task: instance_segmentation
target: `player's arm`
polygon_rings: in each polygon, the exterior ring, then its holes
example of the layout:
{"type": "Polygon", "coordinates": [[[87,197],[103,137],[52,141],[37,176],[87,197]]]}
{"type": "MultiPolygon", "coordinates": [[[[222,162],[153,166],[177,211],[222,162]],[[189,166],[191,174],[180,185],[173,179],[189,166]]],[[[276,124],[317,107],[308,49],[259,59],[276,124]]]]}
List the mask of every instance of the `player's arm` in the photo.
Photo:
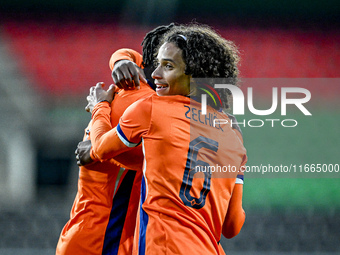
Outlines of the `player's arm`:
{"type": "Polygon", "coordinates": [[[142,67],[143,60],[141,54],[134,50],[126,48],[123,48],[116,51],[112,54],[110,59],[109,62],[110,69],[113,70],[114,68],[115,63],[121,60],[128,60],[135,63],[137,66],[142,67]]]}
{"type": "Polygon", "coordinates": [[[228,210],[223,224],[222,233],[225,237],[229,239],[237,235],[240,231],[244,223],[245,219],[245,212],[243,209],[242,204],[243,188],[243,184],[239,183],[236,183],[229,204],[228,210]]]}
{"type": "Polygon", "coordinates": [[[151,104],[146,100],[137,101],[129,107],[127,109],[122,116],[118,125],[112,129],[110,119],[110,113],[111,109],[110,100],[106,100],[109,96],[104,91],[101,84],[97,84],[93,91],[93,95],[97,102],[92,113],[92,128],[91,139],[92,143],[91,156],[92,160],[105,160],[110,159],[128,150],[132,147],[137,146],[141,141],[142,137],[148,130],[150,124],[151,112],[151,104]]]}
{"type": "Polygon", "coordinates": [[[235,185],[230,199],[227,213],[225,217],[222,229],[222,233],[225,237],[229,239],[235,236],[239,233],[242,228],[245,221],[246,215],[242,205],[243,192],[244,174],[243,170],[247,161],[247,157],[248,156],[244,155],[243,161],[239,172],[237,176],[235,185]]]}
{"type": "MultiPolygon", "coordinates": [[[[245,221],[245,212],[242,206],[243,188],[243,179],[244,175],[241,171],[237,177],[236,181],[231,198],[230,198],[228,210],[225,218],[222,230],[222,234],[227,238],[231,238],[237,235],[240,231],[245,221]]],[[[231,119],[233,124],[232,127],[239,139],[243,143],[242,131],[241,130],[237,123],[238,123],[236,119],[233,115],[226,113],[229,118],[231,119]]],[[[245,155],[242,163],[241,170],[245,165],[247,160],[247,156],[245,155]]]]}
{"type": "MultiPolygon", "coordinates": [[[[131,49],[123,48],[113,53],[109,61],[109,66],[112,72],[112,77],[114,82],[117,86],[116,91],[118,88],[129,89],[135,89],[135,83],[138,88],[140,85],[140,81],[147,83],[143,70],[141,69],[143,60],[142,61],[142,56],[138,52],[131,49]]],[[[85,110],[92,113],[93,108],[95,103],[91,95],[91,90],[93,87],[90,89],[90,93],[87,97],[88,104],[86,105],[85,110]]]]}
{"type": "Polygon", "coordinates": [[[131,49],[124,48],[116,51],[111,57],[109,63],[110,68],[112,72],[112,78],[114,82],[119,88],[124,89],[132,89],[139,88],[140,84],[140,81],[147,83],[142,67],[142,61],[143,63],[142,57],[139,53],[131,49]]]}
{"type": "MultiPolygon", "coordinates": [[[[124,152],[115,156],[110,160],[112,164],[114,164],[126,169],[135,170],[140,170],[142,167],[144,155],[143,154],[141,148],[138,146],[126,152],[124,152]],[[132,161],[130,157],[131,153],[133,154],[134,160],[133,159],[132,161]]],[[[80,166],[88,165],[94,163],[92,162],[96,162],[95,160],[91,158],[91,151],[92,145],[90,140],[86,140],[86,141],[79,142],[76,151],[75,151],[77,163],[80,166]]]]}
{"type": "MultiPolygon", "coordinates": [[[[89,96],[93,102],[94,107],[92,113],[92,124],[91,137],[92,149],[94,145],[101,148],[100,152],[101,152],[99,159],[103,159],[106,155],[106,151],[109,146],[106,145],[110,139],[115,143],[111,143],[116,147],[110,147],[110,153],[114,153],[125,149],[125,146],[117,139],[116,128],[112,129],[110,118],[111,108],[111,103],[114,96],[115,86],[111,85],[107,91],[102,88],[106,85],[101,82],[95,85],[97,86],[91,87],[89,96]],[[108,131],[112,130],[112,132],[108,131]]],[[[77,156],[79,159],[79,154],[77,156]]],[[[91,156],[92,160],[94,158],[91,156]]],[[[109,157],[104,159],[109,159],[109,157]]]]}

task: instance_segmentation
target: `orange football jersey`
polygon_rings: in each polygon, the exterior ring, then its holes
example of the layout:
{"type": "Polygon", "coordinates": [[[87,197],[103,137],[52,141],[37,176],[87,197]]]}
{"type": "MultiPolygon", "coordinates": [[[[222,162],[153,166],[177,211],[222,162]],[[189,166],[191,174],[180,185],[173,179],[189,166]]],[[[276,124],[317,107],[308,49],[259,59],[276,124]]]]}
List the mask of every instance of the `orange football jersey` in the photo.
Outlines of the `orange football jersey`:
{"type": "Polygon", "coordinates": [[[238,131],[228,125],[213,125],[214,118],[229,119],[228,115],[208,107],[207,115],[200,115],[200,103],[190,101],[189,97],[179,96],[165,96],[161,97],[154,95],[144,99],[140,100],[130,106],[122,116],[116,128],[112,129],[107,120],[110,110],[109,104],[104,102],[96,105],[92,113],[93,125],[93,145],[91,153],[92,158],[102,160],[112,158],[131,147],[142,144],[144,156],[142,184],[138,223],[136,231],[133,254],[200,254],[222,254],[219,243],[222,232],[229,238],[237,234],[244,223],[244,212],[242,208],[242,189],[243,175],[240,169],[246,162],[246,152],[238,131]],[[233,203],[233,208],[228,209],[233,203]],[[234,195],[234,191],[239,194],[234,195]]]}

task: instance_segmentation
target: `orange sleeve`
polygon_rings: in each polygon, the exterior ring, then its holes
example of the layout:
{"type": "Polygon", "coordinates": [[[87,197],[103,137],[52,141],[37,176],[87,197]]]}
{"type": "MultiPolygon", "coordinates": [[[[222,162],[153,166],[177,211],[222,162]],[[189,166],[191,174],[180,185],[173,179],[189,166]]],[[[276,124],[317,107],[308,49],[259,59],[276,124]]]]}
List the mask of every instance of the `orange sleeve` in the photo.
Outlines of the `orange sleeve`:
{"type": "Polygon", "coordinates": [[[117,135],[116,128],[112,128],[110,120],[110,114],[111,108],[109,102],[101,102],[96,104],[93,110],[92,117],[92,125],[91,138],[92,146],[90,154],[92,159],[101,161],[106,160],[112,158],[116,155],[128,149],[121,141],[117,135]]]}
{"type": "Polygon", "coordinates": [[[140,146],[134,147],[134,148],[115,156],[115,157],[111,159],[111,162],[123,168],[131,170],[140,170],[142,169],[144,156],[140,144],[140,146]]]}
{"type": "Polygon", "coordinates": [[[242,204],[243,188],[243,184],[235,184],[235,185],[229,204],[228,210],[223,224],[222,233],[228,239],[233,237],[237,235],[240,231],[244,223],[245,219],[245,212],[243,209],[242,204]]]}
{"type": "Polygon", "coordinates": [[[110,114],[111,108],[109,102],[102,102],[95,105],[92,115],[92,132],[91,136],[92,140],[91,157],[94,160],[98,160],[102,161],[116,157],[115,160],[119,159],[118,155],[131,149],[128,147],[136,147],[141,141],[143,134],[147,133],[149,128],[151,115],[150,113],[151,105],[150,100],[144,100],[144,99],[136,102],[129,106],[122,116],[118,125],[112,129],[110,118],[110,114]]]}
{"type": "Polygon", "coordinates": [[[245,221],[246,215],[244,210],[242,206],[243,188],[244,171],[243,170],[245,165],[247,161],[247,157],[248,156],[244,155],[242,165],[241,163],[241,168],[237,176],[236,183],[234,187],[232,195],[230,199],[227,213],[225,217],[222,229],[222,233],[225,237],[229,239],[235,236],[239,233],[242,228],[245,221]]]}
{"type": "Polygon", "coordinates": [[[125,59],[125,60],[129,60],[135,63],[140,67],[142,67],[142,62],[143,60],[141,54],[136,51],[131,49],[123,48],[124,49],[120,49],[113,53],[109,61],[109,65],[112,72],[114,65],[117,61],[125,59]]]}
{"type": "Polygon", "coordinates": [[[116,127],[122,141],[129,147],[133,147],[137,145],[141,142],[142,136],[148,132],[150,126],[151,118],[152,100],[152,96],[147,98],[141,99],[129,106],[124,113],[120,119],[119,123],[120,124],[116,127]]]}

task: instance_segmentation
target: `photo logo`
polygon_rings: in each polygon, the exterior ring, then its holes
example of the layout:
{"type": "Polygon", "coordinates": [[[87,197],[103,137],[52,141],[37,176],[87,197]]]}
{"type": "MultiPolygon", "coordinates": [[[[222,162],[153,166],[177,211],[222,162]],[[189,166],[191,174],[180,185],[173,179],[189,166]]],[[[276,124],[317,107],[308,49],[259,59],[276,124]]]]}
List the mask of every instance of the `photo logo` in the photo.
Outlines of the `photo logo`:
{"type": "MultiPolygon", "coordinates": [[[[304,88],[281,87],[281,115],[286,115],[286,106],[289,104],[295,105],[305,115],[313,115],[302,105],[307,102],[311,99],[311,95],[310,91],[304,88]],[[287,93],[300,93],[305,95],[305,98],[287,99],[287,93]]],[[[214,87],[215,88],[229,89],[233,96],[233,115],[244,115],[244,103],[245,99],[242,90],[234,85],[228,84],[215,84],[214,87]]],[[[262,116],[267,115],[274,113],[277,108],[278,104],[278,88],[274,87],[272,97],[272,105],[270,109],[264,110],[259,110],[254,108],[253,101],[253,88],[249,87],[247,90],[248,94],[247,101],[248,108],[251,113],[262,116]]],[[[207,99],[206,94],[202,94],[202,98],[201,99],[202,107],[201,111],[204,116],[207,110],[207,99]]]]}

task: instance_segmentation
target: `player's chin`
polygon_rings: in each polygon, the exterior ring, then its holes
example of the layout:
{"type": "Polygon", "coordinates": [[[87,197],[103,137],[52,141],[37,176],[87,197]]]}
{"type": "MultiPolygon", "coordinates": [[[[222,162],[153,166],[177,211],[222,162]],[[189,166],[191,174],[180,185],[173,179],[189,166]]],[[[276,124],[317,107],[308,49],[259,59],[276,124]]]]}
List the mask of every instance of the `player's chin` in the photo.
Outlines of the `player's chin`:
{"type": "Polygon", "coordinates": [[[156,92],[158,96],[165,96],[169,95],[169,89],[167,86],[166,88],[158,89],[156,89],[156,92]]]}

